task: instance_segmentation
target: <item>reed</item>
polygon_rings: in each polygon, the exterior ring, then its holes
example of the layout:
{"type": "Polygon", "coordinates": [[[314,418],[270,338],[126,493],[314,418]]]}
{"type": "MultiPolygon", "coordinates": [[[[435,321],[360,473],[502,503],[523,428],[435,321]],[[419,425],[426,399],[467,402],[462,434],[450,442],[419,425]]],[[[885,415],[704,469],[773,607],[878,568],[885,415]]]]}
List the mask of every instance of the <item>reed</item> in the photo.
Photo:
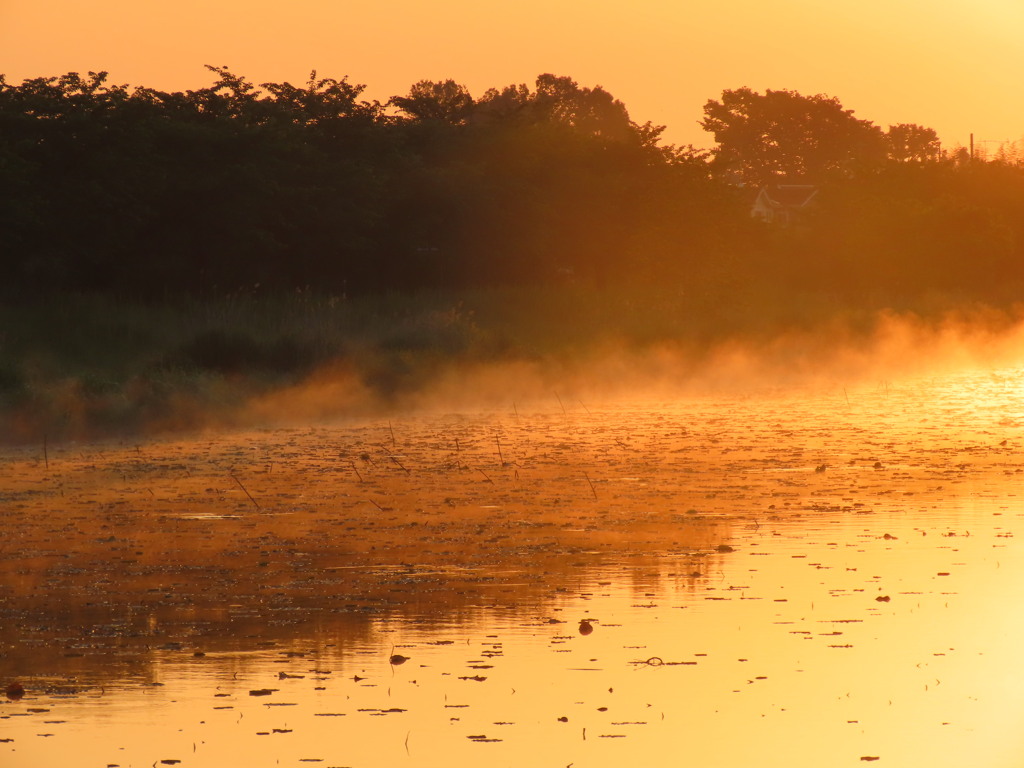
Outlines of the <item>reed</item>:
{"type": "Polygon", "coordinates": [[[239,478],[233,472],[230,476],[232,477],[241,489],[253,504],[257,510],[261,509],[260,505],[247,489],[239,478]]]}
{"type": "Polygon", "coordinates": [[[557,391],[554,391],[554,394],[563,412],[563,414],[567,415],[567,411],[557,391]]]}
{"type": "Polygon", "coordinates": [[[397,457],[389,453],[389,458],[400,468],[408,474],[411,474],[411,471],[402,464],[397,457]]]}
{"type": "MultiPolygon", "coordinates": [[[[417,397],[454,366],[542,360],[574,361],[612,339],[638,351],[668,342],[699,355],[721,341],[741,339],[754,343],[791,330],[818,328],[826,319],[855,337],[872,333],[881,307],[836,305],[823,300],[775,302],[771,296],[702,297],[661,286],[622,285],[606,289],[582,286],[514,286],[339,298],[325,295],[227,295],[148,302],[112,302],[101,296],[65,295],[0,305],[3,347],[0,351],[0,440],[33,443],[43,433],[49,442],[106,435],[128,435],[244,423],[247,403],[271,392],[297,386],[318,371],[342,363],[367,394],[353,407],[360,413],[386,413],[407,396],[417,397]]],[[[923,306],[891,306],[895,309],[937,319],[958,305],[954,296],[936,298],[923,306]]],[[[397,449],[397,432],[389,422],[390,445],[397,449]]],[[[567,414],[566,402],[556,390],[558,405],[567,414]]]]}

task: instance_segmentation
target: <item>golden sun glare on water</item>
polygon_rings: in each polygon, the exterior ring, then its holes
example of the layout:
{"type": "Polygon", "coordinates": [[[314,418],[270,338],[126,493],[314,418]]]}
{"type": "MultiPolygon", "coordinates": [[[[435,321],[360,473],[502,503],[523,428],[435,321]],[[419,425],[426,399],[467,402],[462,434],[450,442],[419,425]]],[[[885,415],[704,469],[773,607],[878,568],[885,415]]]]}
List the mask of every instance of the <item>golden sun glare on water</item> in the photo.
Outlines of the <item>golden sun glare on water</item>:
{"type": "Polygon", "coordinates": [[[894,381],[888,386],[754,396],[681,398],[657,408],[547,401],[515,412],[438,413],[341,425],[216,434],[128,446],[111,443],[51,447],[46,461],[24,449],[4,457],[18,551],[1,550],[7,610],[21,610],[21,621],[0,623],[2,682],[17,680],[26,692],[0,703],[4,766],[176,762],[210,768],[241,759],[253,767],[303,761],[386,767],[410,760],[422,766],[525,765],[542,753],[555,764],[674,766],[680,757],[707,765],[812,767],[876,761],[901,766],[1016,768],[1024,752],[1019,726],[1024,622],[1009,609],[1024,582],[1024,558],[1013,536],[1024,515],[1016,500],[1024,426],[1019,369],[894,381]]]}

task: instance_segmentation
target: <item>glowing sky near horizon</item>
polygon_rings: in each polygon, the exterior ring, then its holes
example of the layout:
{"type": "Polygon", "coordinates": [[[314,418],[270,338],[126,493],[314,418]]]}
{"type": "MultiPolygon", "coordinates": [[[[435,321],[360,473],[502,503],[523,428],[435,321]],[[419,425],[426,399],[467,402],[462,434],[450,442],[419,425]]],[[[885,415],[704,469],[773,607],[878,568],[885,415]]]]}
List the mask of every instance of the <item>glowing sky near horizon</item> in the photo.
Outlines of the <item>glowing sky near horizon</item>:
{"type": "Polygon", "coordinates": [[[99,6],[85,6],[78,0],[0,0],[0,70],[12,84],[29,77],[107,70],[113,82],[172,90],[200,89],[213,81],[203,64],[225,65],[253,82],[305,82],[310,71],[367,85],[366,97],[384,101],[422,79],[456,79],[478,96],[487,88],[532,81],[542,72],[570,76],[584,86],[601,85],[626,104],[634,121],[666,124],[668,141],[711,147],[714,139],[698,126],[704,103],[729,88],[784,89],[835,96],[859,117],[883,126],[907,121],[936,129],[946,146],[967,145],[971,132],[982,147],[1024,136],[1019,80],[1024,64],[1024,0],[829,0],[806,0],[695,2],[583,0],[455,0],[346,3],[328,0],[245,0],[108,1],[99,6]]]}

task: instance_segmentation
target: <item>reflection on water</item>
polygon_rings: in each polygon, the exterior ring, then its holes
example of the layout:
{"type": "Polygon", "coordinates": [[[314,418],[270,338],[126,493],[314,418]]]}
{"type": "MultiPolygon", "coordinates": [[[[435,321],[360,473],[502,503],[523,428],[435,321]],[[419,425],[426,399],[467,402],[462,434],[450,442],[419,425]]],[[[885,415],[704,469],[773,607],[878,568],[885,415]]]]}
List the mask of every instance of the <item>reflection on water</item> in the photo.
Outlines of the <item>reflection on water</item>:
{"type": "Polygon", "coordinates": [[[0,701],[0,761],[5,766],[295,765],[354,766],[728,766],[917,765],[1002,767],[1024,764],[1022,725],[1024,623],[1014,605],[1024,579],[1024,560],[1014,537],[1023,512],[1015,497],[1023,473],[1022,399],[1015,370],[864,390],[673,404],[515,410],[514,414],[442,415],[370,425],[212,437],[141,445],[93,445],[8,452],[1,492],[5,533],[0,549],[0,683],[22,682],[25,697],[0,701]]]}

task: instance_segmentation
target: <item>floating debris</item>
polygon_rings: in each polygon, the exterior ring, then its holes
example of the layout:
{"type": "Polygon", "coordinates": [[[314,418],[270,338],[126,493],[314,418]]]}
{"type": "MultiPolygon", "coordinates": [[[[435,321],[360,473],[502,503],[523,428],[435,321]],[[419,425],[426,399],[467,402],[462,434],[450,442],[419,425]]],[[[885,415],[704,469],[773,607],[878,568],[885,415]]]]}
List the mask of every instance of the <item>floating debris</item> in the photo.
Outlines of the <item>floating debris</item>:
{"type": "Polygon", "coordinates": [[[18,682],[12,682],[6,686],[5,691],[6,697],[11,700],[17,700],[22,698],[25,694],[25,690],[22,684],[18,682]]]}

